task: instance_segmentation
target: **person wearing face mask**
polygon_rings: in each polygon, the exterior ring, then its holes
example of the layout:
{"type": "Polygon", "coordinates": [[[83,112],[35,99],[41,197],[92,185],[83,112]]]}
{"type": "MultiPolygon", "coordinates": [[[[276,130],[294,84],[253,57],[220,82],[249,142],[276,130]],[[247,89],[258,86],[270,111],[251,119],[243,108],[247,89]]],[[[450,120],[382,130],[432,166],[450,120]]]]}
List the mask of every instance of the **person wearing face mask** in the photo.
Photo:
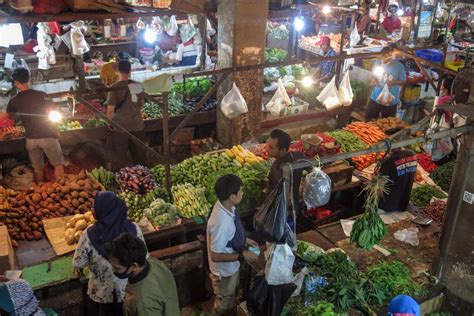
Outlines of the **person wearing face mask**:
{"type": "Polygon", "coordinates": [[[131,222],[127,217],[127,207],[124,202],[113,193],[113,192],[98,192],[94,198],[94,207],[93,214],[97,222],[91,226],[82,234],[73,258],[73,265],[75,269],[82,269],[87,266],[89,267],[88,296],[88,315],[110,316],[122,314],[122,307],[125,294],[125,288],[127,284],[127,279],[114,277],[114,271],[111,264],[107,259],[106,245],[111,242],[118,236],[123,233],[129,233],[143,240],[143,235],[138,225],[131,222]]]}
{"type": "Polygon", "coordinates": [[[365,118],[366,122],[368,122],[380,118],[392,117],[396,116],[397,107],[400,102],[400,93],[402,85],[406,82],[406,71],[404,66],[399,62],[395,60],[395,52],[387,52],[382,57],[382,64],[376,63],[374,65],[374,69],[377,67],[382,67],[383,74],[379,75],[374,83],[375,86],[372,91],[369,104],[366,111],[365,118]],[[385,85],[387,84],[391,95],[393,96],[392,102],[387,105],[383,105],[376,102],[385,85]]]}
{"type": "Polygon", "coordinates": [[[164,263],[155,258],[151,257],[147,259],[147,249],[143,240],[129,233],[124,233],[116,238],[107,248],[110,262],[114,270],[115,275],[122,279],[128,278],[128,282],[124,299],[123,312],[123,316],[175,316],[180,315],[180,311],[176,284],[173,275],[164,263]]]}

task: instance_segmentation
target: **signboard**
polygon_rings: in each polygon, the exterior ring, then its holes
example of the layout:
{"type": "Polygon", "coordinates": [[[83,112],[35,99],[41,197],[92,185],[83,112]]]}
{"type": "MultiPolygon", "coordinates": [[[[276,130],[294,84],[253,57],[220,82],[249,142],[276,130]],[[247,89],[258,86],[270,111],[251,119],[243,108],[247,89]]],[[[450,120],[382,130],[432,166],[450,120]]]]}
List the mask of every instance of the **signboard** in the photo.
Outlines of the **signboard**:
{"type": "Polygon", "coordinates": [[[419,25],[417,34],[417,38],[430,38],[432,33],[432,28],[434,15],[435,7],[433,6],[426,6],[422,7],[421,13],[420,11],[419,22],[418,26],[419,25]]]}

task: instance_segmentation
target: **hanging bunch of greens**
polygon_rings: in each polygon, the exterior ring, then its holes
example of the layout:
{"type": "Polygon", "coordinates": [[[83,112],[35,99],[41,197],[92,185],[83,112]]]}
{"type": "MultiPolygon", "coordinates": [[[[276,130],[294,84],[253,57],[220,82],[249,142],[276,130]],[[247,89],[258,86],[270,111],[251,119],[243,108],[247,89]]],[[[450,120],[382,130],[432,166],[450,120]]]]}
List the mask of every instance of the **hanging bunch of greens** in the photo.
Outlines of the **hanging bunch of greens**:
{"type": "Polygon", "coordinates": [[[380,196],[388,193],[387,185],[390,180],[384,176],[375,176],[372,180],[367,182],[363,190],[366,195],[366,201],[364,207],[366,212],[356,220],[353,226],[350,238],[350,241],[356,243],[358,247],[370,250],[375,245],[380,242],[387,233],[387,228],[378,214],[378,204],[380,196]]]}

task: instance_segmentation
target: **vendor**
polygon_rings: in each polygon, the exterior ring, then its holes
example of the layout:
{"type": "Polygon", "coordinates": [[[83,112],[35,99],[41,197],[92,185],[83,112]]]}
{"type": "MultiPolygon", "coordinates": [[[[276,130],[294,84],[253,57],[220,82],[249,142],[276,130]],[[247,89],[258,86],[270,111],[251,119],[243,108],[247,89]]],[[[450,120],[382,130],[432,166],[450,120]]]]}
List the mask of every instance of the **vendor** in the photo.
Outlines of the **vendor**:
{"type": "MultiPolygon", "coordinates": [[[[267,190],[268,195],[278,184],[283,177],[282,165],[286,163],[292,163],[302,159],[307,159],[305,155],[301,152],[289,152],[289,148],[291,143],[291,137],[285,132],[279,129],[276,129],[271,132],[268,142],[269,149],[268,150],[269,157],[277,159],[273,163],[269,174],[267,190]]],[[[299,199],[299,189],[302,176],[302,170],[294,171],[293,180],[293,197],[295,202],[298,203],[299,199]]]]}
{"type": "Polygon", "coordinates": [[[385,31],[390,34],[398,30],[401,30],[401,20],[397,17],[398,6],[394,4],[391,4],[388,9],[389,15],[385,17],[385,18],[382,23],[382,26],[385,31]]]}
{"type": "Polygon", "coordinates": [[[381,162],[380,171],[379,169],[380,175],[388,177],[390,181],[388,185],[388,193],[384,194],[379,203],[379,208],[387,212],[402,211],[406,211],[409,203],[409,200],[417,169],[417,159],[416,155],[413,151],[400,148],[393,150],[391,154],[381,162]]]}
{"type": "Polygon", "coordinates": [[[196,39],[196,31],[194,27],[189,23],[188,23],[181,27],[180,32],[181,43],[178,45],[176,53],[169,52],[163,56],[163,63],[173,64],[175,66],[192,66],[196,65],[200,51],[200,46],[201,42],[196,39]]]}
{"type": "Polygon", "coordinates": [[[34,172],[36,183],[44,182],[44,154],[48,159],[50,164],[54,166],[54,174],[55,178],[60,178],[64,176],[64,159],[58,137],[58,133],[56,128],[48,118],[49,113],[52,107],[46,100],[46,94],[42,92],[34,90],[30,88],[30,74],[28,70],[24,68],[16,68],[11,76],[15,86],[20,92],[9,101],[6,112],[9,118],[13,119],[15,114],[19,114],[26,133],[26,146],[34,172]]]}
{"type": "Polygon", "coordinates": [[[88,300],[87,305],[88,315],[120,315],[121,313],[127,282],[126,278],[118,278],[114,276],[114,271],[111,265],[107,259],[106,245],[111,242],[122,233],[131,233],[139,238],[143,241],[143,235],[141,230],[138,225],[130,221],[127,217],[127,206],[114,192],[98,192],[94,198],[94,217],[97,221],[83,233],[80,238],[73,259],[73,265],[75,269],[82,269],[87,266],[89,269],[87,297],[88,300]]]}
{"type": "MultiPolygon", "coordinates": [[[[114,270],[115,276],[120,279],[128,279],[126,286],[123,308],[123,313],[117,313],[113,315],[134,316],[143,316],[147,315],[160,316],[171,316],[180,315],[177,289],[173,274],[163,262],[153,257],[149,257],[146,245],[143,239],[129,233],[123,233],[117,237],[113,241],[107,248],[108,258],[114,270]]],[[[102,315],[100,314],[89,314],[92,315],[102,315]]]]}
{"type": "MultiPolygon", "coordinates": [[[[133,84],[140,85],[130,79],[131,73],[131,63],[127,60],[118,61],[119,81],[111,86],[113,88],[120,87],[123,89],[110,91],[107,98],[107,116],[144,142],[146,139],[144,129],[144,122],[141,113],[141,108],[143,104],[143,98],[139,95],[131,96],[136,92],[129,90],[131,89],[129,85],[133,84]]],[[[115,171],[133,163],[146,165],[146,160],[147,154],[141,145],[129,139],[125,133],[115,129],[107,139],[107,149],[109,157],[110,168],[115,171]]]]}
{"type": "MultiPolygon", "coordinates": [[[[333,61],[321,61],[319,67],[319,78],[320,82],[329,82],[333,77],[335,73],[335,69],[336,61],[332,60],[333,61]]],[[[328,36],[321,36],[318,43],[322,51],[322,57],[331,57],[336,56],[336,52],[332,48],[330,44],[332,42],[328,36]]]]}
{"type": "Polygon", "coordinates": [[[387,51],[382,57],[381,64],[375,62],[374,69],[381,66],[384,74],[379,74],[375,82],[374,81],[375,86],[372,91],[369,104],[366,111],[365,118],[366,122],[377,119],[381,116],[383,118],[396,116],[397,107],[400,102],[400,93],[402,85],[406,82],[406,71],[404,66],[400,62],[396,61],[396,52],[387,51]],[[394,97],[390,105],[384,105],[377,103],[377,99],[382,91],[385,84],[389,86],[390,94],[394,97]]]}
{"type": "Polygon", "coordinates": [[[235,314],[235,302],[239,281],[239,269],[240,265],[245,259],[242,252],[247,246],[258,246],[256,242],[250,239],[246,238],[246,233],[244,227],[236,210],[236,206],[241,202],[244,193],[242,180],[238,177],[232,174],[228,174],[221,177],[217,180],[214,188],[218,199],[213,208],[207,224],[207,244],[211,283],[215,297],[212,315],[231,315],[235,314]]]}
{"type": "Polygon", "coordinates": [[[361,38],[365,35],[367,36],[369,34],[371,25],[370,8],[369,4],[365,4],[361,6],[361,13],[357,19],[356,23],[358,32],[361,38]]]}

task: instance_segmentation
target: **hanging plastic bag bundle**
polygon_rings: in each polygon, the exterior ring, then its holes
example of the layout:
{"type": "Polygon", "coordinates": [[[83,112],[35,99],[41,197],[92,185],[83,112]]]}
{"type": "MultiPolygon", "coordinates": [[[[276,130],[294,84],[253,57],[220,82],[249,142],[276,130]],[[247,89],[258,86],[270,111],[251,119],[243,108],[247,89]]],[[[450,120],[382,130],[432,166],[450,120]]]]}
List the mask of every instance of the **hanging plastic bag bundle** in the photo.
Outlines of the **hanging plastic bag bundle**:
{"type": "Polygon", "coordinates": [[[382,90],[376,100],[377,103],[385,106],[389,106],[391,105],[395,98],[391,93],[389,89],[387,84],[385,84],[382,90]]]}
{"type": "Polygon", "coordinates": [[[287,199],[284,181],[282,179],[277,186],[272,190],[254,216],[254,222],[257,230],[262,234],[266,241],[275,243],[284,242],[291,234],[291,233],[286,221],[287,217],[287,199]]]}
{"type": "Polygon", "coordinates": [[[221,104],[221,110],[226,117],[230,119],[234,118],[240,115],[248,112],[248,108],[246,102],[237,86],[233,82],[233,87],[223,98],[221,104]]]}
{"type": "Polygon", "coordinates": [[[291,100],[288,95],[286,91],[285,87],[281,79],[278,79],[277,85],[277,89],[274,95],[270,101],[266,104],[265,109],[271,113],[273,115],[279,115],[281,111],[291,105],[291,100]]]}
{"type": "Polygon", "coordinates": [[[164,29],[169,36],[174,36],[177,34],[178,30],[178,26],[176,18],[176,16],[174,15],[170,17],[168,24],[165,20],[164,25],[164,29]]]}
{"type": "Polygon", "coordinates": [[[332,79],[321,92],[317,98],[317,100],[325,106],[327,110],[331,110],[336,108],[342,105],[341,101],[340,101],[335,81],[335,77],[332,78],[332,79]]]}
{"type": "Polygon", "coordinates": [[[349,71],[347,71],[344,75],[338,90],[340,100],[344,106],[350,106],[352,103],[354,94],[353,93],[350,81],[349,71]]]}
{"type": "Polygon", "coordinates": [[[351,47],[355,47],[359,42],[361,39],[360,35],[358,31],[357,24],[356,24],[351,32],[350,37],[350,45],[351,47]]]}
{"type": "Polygon", "coordinates": [[[319,168],[314,168],[314,170],[306,176],[304,183],[303,192],[303,197],[304,201],[308,208],[313,208],[322,206],[328,203],[330,199],[331,193],[331,180],[328,175],[319,168]]]}

